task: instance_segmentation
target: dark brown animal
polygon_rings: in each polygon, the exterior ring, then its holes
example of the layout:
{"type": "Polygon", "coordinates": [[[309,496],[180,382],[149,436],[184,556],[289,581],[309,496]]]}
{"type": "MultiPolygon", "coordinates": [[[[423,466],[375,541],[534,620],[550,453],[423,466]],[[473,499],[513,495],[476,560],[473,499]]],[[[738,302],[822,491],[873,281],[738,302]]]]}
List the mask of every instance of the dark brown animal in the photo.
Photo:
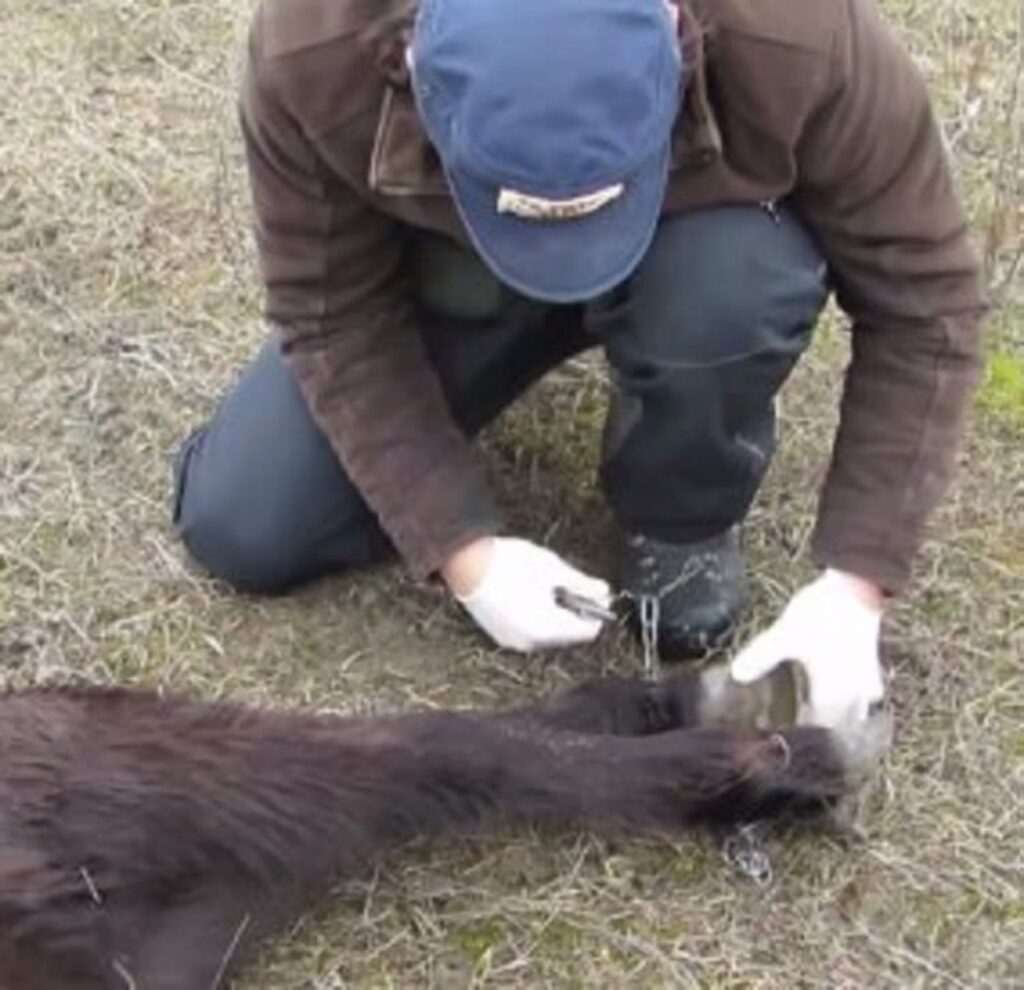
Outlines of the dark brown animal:
{"type": "Polygon", "coordinates": [[[621,680],[599,681],[532,708],[496,714],[433,712],[367,719],[261,711],[123,690],[37,689],[0,697],[0,985],[7,990],[203,990],[218,987],[255,944],[329,891],[334,881],[361,873],[385,852],[415,837],[505,820],[663,831],[699,821],[726,821],[809,811],[838,800],[850,781],[839,739],[821,728],[800,727],[779,733],[693,726],[699,689],[689,676],[657,683],[621,680]]]}

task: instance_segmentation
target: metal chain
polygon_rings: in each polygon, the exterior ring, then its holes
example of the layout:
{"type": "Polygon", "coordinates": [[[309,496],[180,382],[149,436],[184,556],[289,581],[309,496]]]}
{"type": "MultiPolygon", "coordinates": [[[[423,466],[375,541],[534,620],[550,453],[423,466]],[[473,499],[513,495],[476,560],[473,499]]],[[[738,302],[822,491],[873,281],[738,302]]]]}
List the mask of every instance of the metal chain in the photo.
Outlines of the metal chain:
{"type": "MultiPolygon", "coordinates": [[[[678,588],[692,580],[701,573],[700,561],[691,560],[689,564],[674,578],[648,595],[658,599],[662,599],[678,588]]],[[[637,596],[626,591],[621,591],[618,597],[639,599],[648,596],[642,595],[637,596]]]]}
{"type": "Polygon", "coordinates": [[[622,589],[613,597],[613,604],[619,601],[630,600],[636,602],[643,653],[643,666],[645,678],[653,679],[659,677],[661,672],[658,650],[658,625],[660,620],[661,600],[669,594],[695,578],[701,571],[699,563],[692,561],[677,576],[653,592],[637,594],[622,589]]]}
{"type": "MultiPolygon", "coordinates": [[[[633,600],[637,608],[643,653],[644,675],[649,678],[660,677],[660,662],[657,633],[662,599],[697,576],[701,570],[698,562],[693,562],[670,581],[651,593],[636,594],[621,590],[612,601],[633,600]]],[[[725,838],[722,848],[723,858],[729,867],[762,888],[768,888],[774,881],[773,866],[763,844],[764,822],[750,822],[737,826],[735,831],[725,838]]]]}
{"type": "MultiPolygon", "coordinates": [[[[680,574],[652,593],[635,594],[627,591],[620,591],[613,597],[613,603],[624,600],[633,600],[637,607],[643,653],[644,675],[648,678],[660,677],[660,662],[657,632],[662,599],[697,576],[701,570],[698,563],[692,562],[680,574]]],[[[722,848],[723,858],[729,867],[762,888],[768,888],[774,881],[774,869],[763,843],[764,822],[750,822],[737,826],[735,831],[725,838],[722,848]]]]}
{"type": "Polygon", "coordinates": [[[765,889],[773,883],[774,873],[771,861],[763,845],[763,823],[752,822],[737,826],[736,830],[725,838],[722,848],[723,857],[728,866],[760,887],[765,889]]]}
{"type": "Polygon", "coordinates": [[[657,637],[657,632],[660,613],[660,596],[647,594],[639,596],[638,601],[639,618],[643,653],[644,675],[649,679],[656,679],[660,677],[660,659],[658,654],[657,637]]]}

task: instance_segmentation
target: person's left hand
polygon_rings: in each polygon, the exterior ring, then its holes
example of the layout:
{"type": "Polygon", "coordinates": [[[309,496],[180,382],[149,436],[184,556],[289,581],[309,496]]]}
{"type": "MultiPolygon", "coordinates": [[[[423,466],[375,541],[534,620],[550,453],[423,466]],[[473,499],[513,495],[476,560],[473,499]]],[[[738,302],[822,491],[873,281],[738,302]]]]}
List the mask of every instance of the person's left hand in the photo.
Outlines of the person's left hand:
{"type": "Polygon", "coordinates": [[[787,659],[800,663],[806,672],[809,689],[808,710],[802,720],[832,728],[848,726],[866,719],[874,705],[884,698],[884,690],[879,655],[879,640],[883,598],[877,588],[855,577],[829,569],[820,577],[797,592],[774,624],[754,638],[732,661],[731,674],[735,681],[746,684],[758,680],[787,659]]]}

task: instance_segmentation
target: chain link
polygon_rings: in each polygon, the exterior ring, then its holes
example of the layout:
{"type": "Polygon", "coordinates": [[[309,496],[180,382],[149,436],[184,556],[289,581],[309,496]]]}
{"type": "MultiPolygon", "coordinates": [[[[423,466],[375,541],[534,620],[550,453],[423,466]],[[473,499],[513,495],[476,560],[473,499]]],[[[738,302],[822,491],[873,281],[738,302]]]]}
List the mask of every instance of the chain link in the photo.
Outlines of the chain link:
{"type": "Polygon", "coordinates": [[[647,594],[639,596],[638,607],[643,656],[644,674],[648,679],[656,679],[660,677],[660,659],[658,654],[657,633],[660,614],[660,596],[647,594]]]}
{"type": "Polygon", "coordinates": [[[636,603],[643,654],[643,668],[645,677],[652,679],[660,677],[661,671],[658,649],[658,625],[660,620],[662,599],[698,576],[701,570],[699,562],[691,561],[677,576],[653,592],[638,594],[623,590],[619,591],[613,598],[613,604],[627,599],[636,603]]]}

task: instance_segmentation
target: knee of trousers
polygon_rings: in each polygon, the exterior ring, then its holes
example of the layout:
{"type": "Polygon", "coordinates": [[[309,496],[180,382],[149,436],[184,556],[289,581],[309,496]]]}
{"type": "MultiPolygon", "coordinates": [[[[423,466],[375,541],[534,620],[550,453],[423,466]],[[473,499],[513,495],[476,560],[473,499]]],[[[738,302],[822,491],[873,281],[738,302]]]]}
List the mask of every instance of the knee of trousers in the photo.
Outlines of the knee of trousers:
{"type": "Polygon", "coordinates": [[[627,325],[607,343],[613,365],[618,354],[642,358],[643,362],[668,369],[707,368],[753,360],[760,364],[791,364],[809,343],[811,332],[827,297],[827,267],[812,237],[790,210],[751,206],[709,209],[667,218],[662,222],[652,246],[629,284],[624,316],[627,325]]]}
{"type": "Polygon", "coordinates": [[[184,446],[175,467],[173,521],[177,532],[190,556],[208,573],[242,592],[265,595],[283,594],[310,575],[311,563],[308,542],[301,539],[292,526],[280,525],[287,519],[277,513],[269,513],[253,493],[234,492],[210,478],[190,476],[188,465],[190,449],[196,438],[191,438],[184,446]]]}
{"type": "Polygon", "coordinates": [[[260,532],[233,513],[209,504],[200,506],[186,501],[178,524],[178,533],[190,556],[210,575],[224,581],[239,591],[261,595],[275,595],[285,593],[303,578],[298,559],[290,559],[287,542],[267,532],[260,532]]]}

